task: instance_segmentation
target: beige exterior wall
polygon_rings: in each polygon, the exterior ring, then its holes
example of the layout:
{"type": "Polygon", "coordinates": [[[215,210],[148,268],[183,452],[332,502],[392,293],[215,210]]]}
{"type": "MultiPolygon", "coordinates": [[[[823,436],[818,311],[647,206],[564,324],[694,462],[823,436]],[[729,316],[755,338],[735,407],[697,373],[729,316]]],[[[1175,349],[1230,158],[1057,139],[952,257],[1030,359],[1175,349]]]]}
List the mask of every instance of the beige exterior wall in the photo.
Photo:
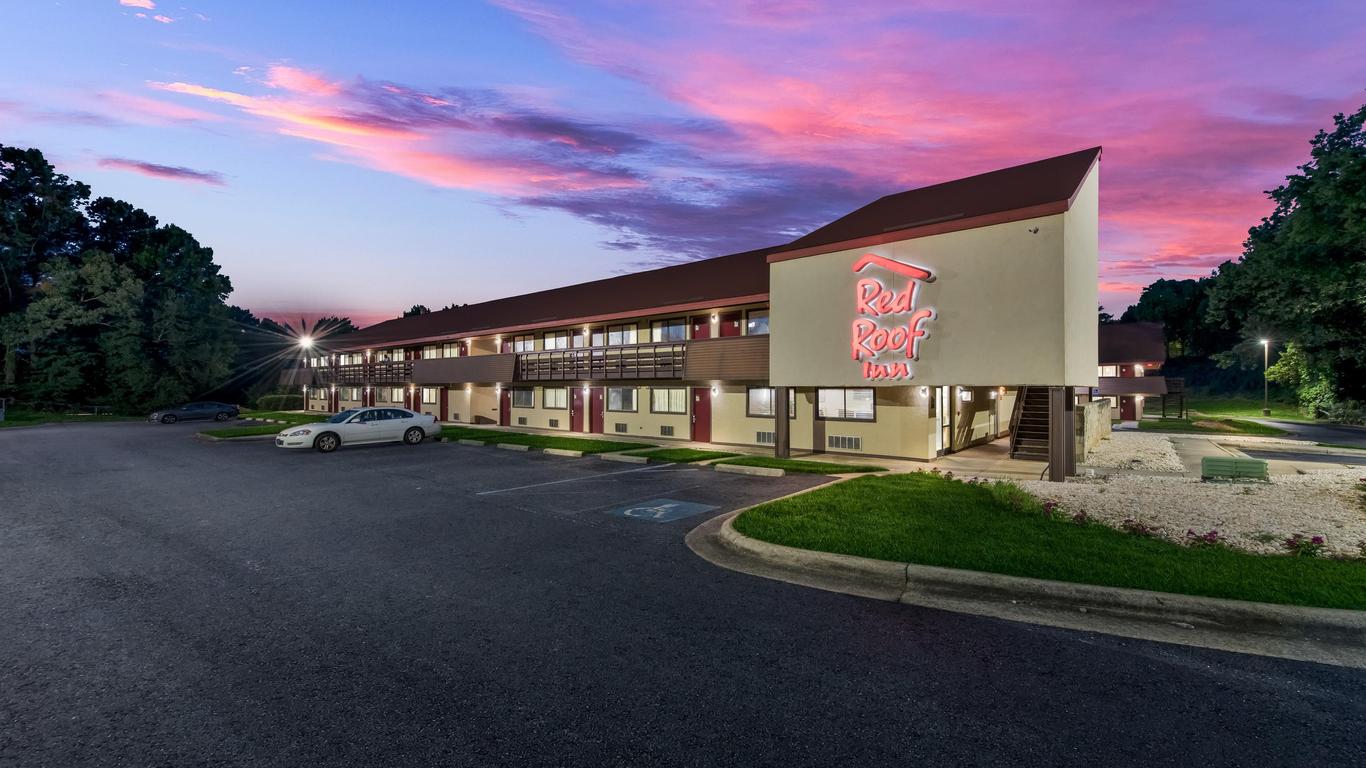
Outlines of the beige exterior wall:
{"type": "Polygon", "coordinates": [[[552,386],[548,389],[566,389],[566,409],[544,408],[544,391],[548,388],[543,386],[529,387],[517,386],[512,389],[530,389],[534,392],[533,407],[525,408],[514,405],[510,408],[511,426],[523,426],[532,428],[568,430],[570,426],[569,395],[566,387],[552,386]],[[554,419],[557,423],[554,427],[549,423],[554,419]]]}
{"type": "MultiPolygon", "coordinates": [[[[794,386],[902,386],[909,384],[981,386],[1021,384],[1095,386],[1097,341],[1095,309],[1097,303],[1096,172],[1094,168],[1068,212],[1054,215],[777,262],[770,266],[772,315],[770,378],[776,384],[794,386]],[[923,324],[929,335],[921,343],[919,360],[911,363],[913,379],[868,382],[851,353],[851,327],[856,317],[856,286],[859,278],[876,277],[892,290],[907,290],[912,280],[873,265],[854,274],[853,263],[868,253],[929,269],[936,279],[918,287],[916,308],[933,308],[937,316],[923,324]]],[[[904,326],[909,314],[880,318],[884,327],[904,326]]],[[[887,352],[879,356],[878,362],[905,362],[905,356],[887,352]]]]}

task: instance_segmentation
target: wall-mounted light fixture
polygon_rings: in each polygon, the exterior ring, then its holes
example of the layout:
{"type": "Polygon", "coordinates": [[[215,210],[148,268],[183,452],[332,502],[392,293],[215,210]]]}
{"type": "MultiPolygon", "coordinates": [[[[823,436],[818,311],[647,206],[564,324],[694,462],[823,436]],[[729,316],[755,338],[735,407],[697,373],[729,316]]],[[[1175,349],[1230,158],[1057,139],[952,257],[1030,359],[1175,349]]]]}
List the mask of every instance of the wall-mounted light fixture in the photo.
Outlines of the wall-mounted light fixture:
{"type": "Polygon", "coordinates": [[[716,396],[718,393],[718,388],[714,386],[710,388],[710,392],[712,396],[716,396]]]}
{"type": "Polygon", "coordinates": [[[959,396],[961,402],[972,402],[973,398],[973,393],[971,389],[961,388],[960,387],[959,396]]]}
{"type": "Polygon", "coordinates": [[[587,385],[582,386],[582,390],[585,394],[589,393],[590,389],[591,388],[587,385]]]}
{"type": "Polygon", "coordinates": [[[718,313],[712,313],[710,318],[712,323],[718,322],[719,318],[719,317],[718,313]]]}
{"type": "Polygon", "coordinates": [[[990,390],[989,395],[990,399],[995,400],[997,399],[999,394],[997,390],[990,390]]]}

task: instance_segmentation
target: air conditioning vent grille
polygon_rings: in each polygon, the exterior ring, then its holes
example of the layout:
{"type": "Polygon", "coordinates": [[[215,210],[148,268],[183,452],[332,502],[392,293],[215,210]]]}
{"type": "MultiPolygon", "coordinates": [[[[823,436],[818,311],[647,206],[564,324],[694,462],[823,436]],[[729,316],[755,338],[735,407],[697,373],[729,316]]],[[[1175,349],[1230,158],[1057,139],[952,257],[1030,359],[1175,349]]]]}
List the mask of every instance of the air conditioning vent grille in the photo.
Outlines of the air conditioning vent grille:
{"type": "Polygon", "coordinates": [[[661,425],[660,430],[661,436],[669,437],[673,437],[675,434],[674,430],[674,426],[670,425],[661,425]]]}
{"type": "Polygon", "coordinates": [[[517,417],[517,423],[519,426],[523,426],[527,425],[528,421],[527,422],[527,417],[517,417]]]}
{"type": "Polygon", "coordinates": [[[774,444],[776,441],[775,432],[769,431],[760,431],[756,433],[756,442],[760,444],[774,444]]]}
{"type": "Polygon", "coordinates": [[[553,419],[549,419],[549,428],[558,428],[560,424],[560,420],[556,418],[551,418],[553,419]]]}
{"type": "Polygon", "coordinates": [[[628,425],[625,423],[614,423],[614,431],[617,433],[626,433],[628,430],[628,425]]]}
{"type": "Polygon", "coordinates": [[[861,437],[853,436],[828,435],[827,440],[827,448],[846,450],[862,450],[861,443],[861,437]]]}

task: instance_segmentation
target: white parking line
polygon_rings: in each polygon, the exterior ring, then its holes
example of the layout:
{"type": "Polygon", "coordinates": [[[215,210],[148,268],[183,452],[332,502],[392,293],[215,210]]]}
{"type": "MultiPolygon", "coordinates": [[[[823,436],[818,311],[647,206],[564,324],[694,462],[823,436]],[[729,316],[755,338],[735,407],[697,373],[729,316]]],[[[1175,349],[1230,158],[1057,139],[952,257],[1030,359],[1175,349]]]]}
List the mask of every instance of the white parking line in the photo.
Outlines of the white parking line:
{"type": "Polygon", "coordinates": [[[631,469],[597,474],[583,477],[571,478],[501,489],[478,492],[474,495],[489,495],[559,484],[587,480],[591,480],[603,477],[647,471],[662,471],[673,469],[673,465],[660,467],[646,466],[631,469]]]}

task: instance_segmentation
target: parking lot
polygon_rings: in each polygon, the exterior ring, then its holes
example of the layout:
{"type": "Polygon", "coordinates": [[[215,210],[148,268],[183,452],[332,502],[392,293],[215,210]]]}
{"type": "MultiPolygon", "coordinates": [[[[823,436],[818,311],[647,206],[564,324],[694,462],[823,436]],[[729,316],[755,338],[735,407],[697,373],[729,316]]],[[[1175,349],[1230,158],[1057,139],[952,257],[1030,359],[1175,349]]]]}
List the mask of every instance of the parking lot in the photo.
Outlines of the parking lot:
{"type": "Polygon", "coordinates": [[[825,765],[921,762],[940,764],[1268,763],[1354,764],[1366,715],[1360,671],[1015,624],[830,594],[716,569],[682,544],[687,530],[713,515],[825,481],[818,477],[750,478],[686,466],[639,466],[436,443],[347,448],[330,455],[276,449],[268,442],[205,443],[192,437],[197,426],[129,423],[0,430],[0,765],[825,765]]]}

